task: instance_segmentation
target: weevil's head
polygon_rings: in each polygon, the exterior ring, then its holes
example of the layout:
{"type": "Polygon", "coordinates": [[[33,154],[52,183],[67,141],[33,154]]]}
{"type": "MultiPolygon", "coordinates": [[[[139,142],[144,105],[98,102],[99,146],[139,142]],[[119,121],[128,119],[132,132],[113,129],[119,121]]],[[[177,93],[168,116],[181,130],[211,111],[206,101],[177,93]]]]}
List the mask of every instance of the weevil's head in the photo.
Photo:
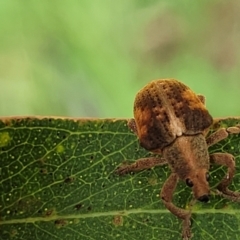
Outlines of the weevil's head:
{"type": "Polygon", "coordinates": [[[209,174],[207,170],[205,169],[196,169],[196,170],[191,172],[186,178],[185,181],[187,185],[187,186],[191,187],[195,198],[196,199],[202,202],[207,202],[209,201],[210,193],[210,189],[208,181],[209,181],[209,174]]]}

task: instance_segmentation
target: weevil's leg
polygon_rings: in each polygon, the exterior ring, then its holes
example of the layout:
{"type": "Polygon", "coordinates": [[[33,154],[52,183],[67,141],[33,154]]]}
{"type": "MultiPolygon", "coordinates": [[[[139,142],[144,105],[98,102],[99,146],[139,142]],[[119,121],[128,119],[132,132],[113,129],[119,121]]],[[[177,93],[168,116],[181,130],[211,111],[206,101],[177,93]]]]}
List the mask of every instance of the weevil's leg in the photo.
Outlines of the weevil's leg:
{"type": "Polygon", "coordinates": [[[206,140],[208,147],[213,145],[224,139],[228,137],[229,134],[239,134],[240,132],[240,125],[235,125],[237,126],[226,128],[222,128],[218,130],[209,136],[206,140]]]}
{"type": "Polygon", "coordinates": [[[164,184],[162,189],[161,192],[161,198],[166,208],[173,214],[184,221],[183,222],[182,236],[184,240],[187,240],[191,238],[191,232],[190,227],[191,223],[190,220],[191,216],[191,212],[180,208],[176,206],[172,203],[172,198],[178,181],[178,177],[176,173],[172,173],[169,177],[164,184]]]}
{"type": "Polygon", "coordinates": [[[204,105],[205,105],[205,97],[202,95],[198,94],[197,96],[204,105]]]}
{"type": "Polygon", "coordinates": [[[121,165],[115,170],[116,174],[121,175],[131,172],[137,172],[145,169],[149,169],[156,166],[160,166],[165,164],[167,163],[166,159],[159,157],[151,157],[147,158],[142,158],[135,161],[134,163],[130,164],[123,164],[121,165]]]}
{"type": "Polygon", "coordinates": [[[240,199],[240,193],[229,190],[228,187],[232,180],[234,176],[235,170],[235,163],[234,158],[231,154],[225,153],[215,153],[210,155],[210,161],[219,165],[223,165],[227,167],[228,168],[226,176],[224,177],[217,187],[217,189],[221,192],[223,196],[230,199],[234,201],[239,201],[240,199]]]}
{"type": "Polygon", "coordinates": [[[222,128],[218,130],[210,135],[206,140],[208,147],[209,147],[224,139],[228,137],[228,133],[225,128],[222,128]]]}
{"type": "Polygon", "coordinates": [[[127,125],[128,123],[128,127],[137,135],[137,129],[136,124],[134,119],[129,119],[127,125]]]}

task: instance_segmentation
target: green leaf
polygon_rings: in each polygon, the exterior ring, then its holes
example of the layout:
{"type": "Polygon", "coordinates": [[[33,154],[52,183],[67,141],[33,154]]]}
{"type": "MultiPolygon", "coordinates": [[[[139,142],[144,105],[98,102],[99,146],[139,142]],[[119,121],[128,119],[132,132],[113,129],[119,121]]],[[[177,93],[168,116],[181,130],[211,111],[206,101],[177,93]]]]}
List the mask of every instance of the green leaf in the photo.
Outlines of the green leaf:
{"type": "MultiPolygon", "coordinates": [[[[160,190],[169,173],[168,167],[158,167],[134,174],[130,174],[120,177],[114,174],[114,170],[125,160],[133,161],[144,156],[152,155],[139,146],[136,136],[129,131],[126,120],[112,119],[95,120],[44,118],[9,118],[0,120],[0,239],[49,239],[127,239],[131,240],[148,239],[181,239],[181,222],[164,207],[159,197],[160,190]]],[[[192,231],[194,235],[192,239],[240,239],[240,218],[239,203],[232,202],[217,195],[212,194],[210,203],[195,203],[192,207],[192,231]]],[[[240,135],[231,135],[229,138],[212,147],[209,152],[228,152],[236,156],[236,174],[230,189],[240,190],[239,158],[240,152],[240,135]]],[[[180,182],[174,196],[174,202],[180,207],[189,208],[192,197],[190,189],[180,182]]],[[[213,166],[211,170],[211,178],[210,185],[214,187],[224,174],[225,168],[213,166]]],[[[240,119],[233,119],[217,120],[215,127],[236,125],[240,119]]]]}

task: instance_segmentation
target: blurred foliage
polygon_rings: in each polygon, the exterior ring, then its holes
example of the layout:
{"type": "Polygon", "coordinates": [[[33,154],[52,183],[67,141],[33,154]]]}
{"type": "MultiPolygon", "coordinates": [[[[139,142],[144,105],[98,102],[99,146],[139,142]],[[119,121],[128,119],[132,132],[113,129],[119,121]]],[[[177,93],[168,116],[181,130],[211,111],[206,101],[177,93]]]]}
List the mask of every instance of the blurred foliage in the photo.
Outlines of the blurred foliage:
{"type": "Polygon", "coordinates": [[[0,1],[0,37],[1,41],[0,50],[0,83],[1,89],[0,102],[0,112],[1,116],[12,115],[58,115],[88,117],[131,117],[134,97],[137,91],[150,80],[161,78],[176,78],[190,86],[195,92],[204,94],[207,98],[207,106],[214,117],[231,115],[232,116],[240,115],[239,95],[240,85],[240,14],[240,2],[236,0],[204,0],[200,1],[158,0],[125,0],[117,1],[103,0],[60,1],[53,0],[45,1],[0,1]]]}

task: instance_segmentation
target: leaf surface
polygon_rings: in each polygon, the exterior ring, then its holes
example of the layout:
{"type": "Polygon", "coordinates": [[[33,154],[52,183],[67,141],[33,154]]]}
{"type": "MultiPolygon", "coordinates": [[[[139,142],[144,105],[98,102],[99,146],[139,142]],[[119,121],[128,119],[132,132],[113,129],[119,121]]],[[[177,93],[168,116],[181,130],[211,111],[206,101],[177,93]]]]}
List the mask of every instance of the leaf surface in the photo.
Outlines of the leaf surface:
{"type": "MultiPolygon", "coordinates": [[[[98,119],[94,120],[54,118],[7,118],[0,120],[0,239],[49,239],[127,239],[131,240],[148,239],[181,239],[181,222],[164,207],[159,197],[160,189],[170,173],[168,167],[157,167],[137,173],[118,177],[113,171],[125,160],[133,161],[139,158],[152,155],[139,146],[136,136],[128,129],[126,120],[116,119],[98,119]]],[[[240,204],[224,199],[213,192],[210,203],[194,203],[192,207],[192,231],[194,235],[192,239],[240,239],[240,204]]],[[[240,190],[240,135],[231,135],[229,138],[210,148],[210,152],[228,152],[236,156],[236,174],[230,189],[240,190]]],[[[184,183],[180,183],[177,188],[174,197],[175,204],[180,207],[187,208],[192,204],[191,189],[187,188],[184,183]]],[[[226,169],[222,167],[212,166],[210,184],[213,189],[224,175],[226,169]]],[[[214,128],[232,126],[238,123],[240,119],[232,118],[216,121],[214,128]]]]}

